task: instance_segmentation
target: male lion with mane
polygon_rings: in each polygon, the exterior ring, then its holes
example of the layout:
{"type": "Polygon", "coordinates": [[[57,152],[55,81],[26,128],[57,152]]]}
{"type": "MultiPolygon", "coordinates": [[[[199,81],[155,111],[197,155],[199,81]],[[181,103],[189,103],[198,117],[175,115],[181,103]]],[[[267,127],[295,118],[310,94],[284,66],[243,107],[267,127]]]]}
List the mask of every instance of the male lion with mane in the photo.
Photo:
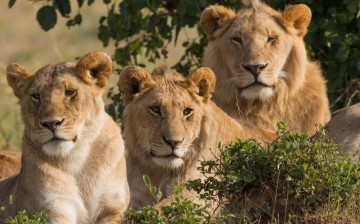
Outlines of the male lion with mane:
{"type": "Polygon", "coordinates": [[[288,5],[283,12],[276,11],[258,0],[243,1],[244,7],[236,12],[220,5],[210,6],[203,11],[201,17],[201,25],[209,40],[208,45],[204,54],[203,64],[213,70],[218,78],[213,99],[219,107],[233,117],[249,120],[262,127],[273,129],[279,121],[287,121],[293,130],[306,132],[311,136],[316,130],[316,124],[325,124],[330,118],[329,104],[326,91],[326,84],[318,64],[308,60],[303,38],[311,19],[311,10],[305,5],[288,5]]]}
{"type": "Polygon", "coordinates": [[[40,211],[46,211],[49,223],[69,224],[88,223],[119,223],[129,204],[129,191],[126,174],[126,165],[123,140],[117,125],[105,111],[102,96],[105,86],[112,71],[112,60],[103,52],[92,52],[82,57],[77,64],[68,62],[50,64],[42,68],[33,74],[23,67],[17,64],[10,64],[7,68],[7,79],[15,94],[19,99],[22,117],[25,127],[22,142],[22,167],[19,175],[0,181],[0,207],[4,206],[5,210],[0,212],[0,219],[15,216],[18,211],[25,210],[30,214],[40,211]],[[14,200],[11,205],[8,202],[10,195],[14,195],[14,200]]]}
{"type": "Polygon", "coordinates": [[[164,66],[155,69],[152,75],[142,68],[134,66],[126,68],[121,72],[118,85],[125,105],[124,118],[124,136],[127,155],[127,164],[128,178],[131,194],[130,207],[139,208],[145,205],[155,203],[154,198],[150,193],[143,181],[143,175],[148,175],[151,179],[152,184],[160,190],[164,199],[171,195],[175,184],[183,183],[190,179],[201,178],[201,174],[197,169],[200,164],[200,160],[209,160],[219,153],[218,143],[228,144],[239,138],[245,139],[252,138],[268,141],[273,138],[272,133],[265,132],[253,127],[244,126],[229,116],[219,108],[210,100],[215,84],[215,75],[209,68],[200,68],[196,70],[186,79],[180,74],[164,66]]]}

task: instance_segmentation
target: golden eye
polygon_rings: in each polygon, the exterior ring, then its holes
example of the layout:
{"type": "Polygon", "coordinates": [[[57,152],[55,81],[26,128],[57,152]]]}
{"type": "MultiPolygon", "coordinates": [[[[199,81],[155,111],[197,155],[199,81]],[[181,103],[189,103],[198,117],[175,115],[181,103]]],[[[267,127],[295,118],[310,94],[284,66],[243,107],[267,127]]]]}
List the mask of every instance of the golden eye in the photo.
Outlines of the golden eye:
{"type": "Polygon", "coordinates": [[[77,95],[77,91],[75,90],[70,89],[65,91],[65,96],[73,98],[71,97],[73,97],[77,95]]]}
{"type": "Polygon", "coordinates": [[[150,113],[156,116],[161,116],[161,110],[159,106],[153,106],[149,107],[149,109],[150,113]]]}
{"type": "Polygon", "coordinates": [[[233,43],[240,45],[244,44],[242,43],[242,39],[239,37],[234,37],[231,39],[233,43]]]}
{"type": "Polygon", "coordinates": [[[41,100],[40,95],[41,94],[36,93],[35,94],[31,94],[31,100],[33,100],[35,102],[40,102],[40,98],[41,100]]]}
{"type": "Polygon", "coordinates": [[[187,117],[191,116],[193,112],[193,109],[189,108],[186,108],[183,112],[184,116],[187,117]]]}
{"type": "Polygon", "coordinates": [[[268,41],[268,43],[272,43],[277,39],[275,37],[268,37],[267,43],[268,41]]]}

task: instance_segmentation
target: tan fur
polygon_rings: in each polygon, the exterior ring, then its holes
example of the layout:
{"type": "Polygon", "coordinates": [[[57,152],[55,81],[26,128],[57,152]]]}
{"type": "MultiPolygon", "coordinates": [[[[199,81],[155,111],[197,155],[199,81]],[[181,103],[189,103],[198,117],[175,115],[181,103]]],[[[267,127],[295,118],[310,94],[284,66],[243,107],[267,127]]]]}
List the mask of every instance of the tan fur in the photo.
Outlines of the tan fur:
{"type": "Polygon", "coordinates": [[[255,128],[246,127],[237,122],[225,113],[210,100],[215,84],[215,75],[209,68],[200,68],[195,71],[186,79],[175,71],[163,66],[156,69],[152,75],[140,67],[127,67],[121,72],[118,85],[125,103],[124,119],[124,136],[127,154],[128,177],[131,194],[130,206],[137,208],[147,204],[153,204],[154,200],[143,181],[143,175],[150,176],[152,184],[159,188],[163,194],[163,198],[169,197],[172,193],[174,184],[182,183],[189,179],[202,177],[197,169],[202,159],[214,159],[214,155],[218,154],[218,143],[227,144],[239,138],[249,138],[254,136],[259,139],[268,140],[272,138],[271,134],[261,132],[255,128]]]}
{"type": "Polygon", "coordinates": [[[102,97],[103,89],[112,71],[112,60],[103,52],[93,52],[83,56],[77,64],[68,62],[49,64],[33,74],[18,64],[10,64],[7,68],[7,78],[10,85],[19,99],[23,121],[25,125],[22,148],[23,152],[22,161],[22,167],[19,175],[0,181],[0,207],[5,206],[5,211],[0,211],[0,218],[14,216],[17,211],[25,209],[30,214],[39,211],[45,211],[48,215],[50,223],[118,223],[121,219],[128,206],[129,198],[124,149],[124,145],[119,129],[116,124],[105,111],[102,97]],[[9,195],[15,195],[13,204],[8,204],[9,195]]]}
{"type": "Polygon", "coordinates": [[[21,166],[21,153],[14,151],[10,151],[0,150],[0,179],[4,179],[4,178],[12,176],[18,174],[20,170],[21,166]]]}
{"type": "Polygon", "coordinates": [[[289,122],[293,130],[306,132],[311,135],[315,132],[316,124],[325,124],[330,118],[330,114],[326,89],[326,84],[318,64],[308,60],[303,39],[311,19],[311,10],[305,5],[288,5],[283,12],[276,11],[260,1],[254,0],[244,1],[244,7],[236,13],[232,10],[218,5],[208,7],[201,14],[201,25],[209,40],[204,57],[203,64],[215,71],[217,82],[213,98],[217,105],[233,117],[252,121],[257,125],[266,128],[275,129],[278,122],[283,121],[289,122]],[[263,65],[255,72],[249,69],[257,65],[263,65]]]}
{"type": "Polygon", "coordinates": [[[326,124],[325,128],[327,132],[329,137],[340,144],[344,152],[345,152],[352,158],[356,161],[360,156],[360,103],[347,107],[341,110],[326,124]]]}

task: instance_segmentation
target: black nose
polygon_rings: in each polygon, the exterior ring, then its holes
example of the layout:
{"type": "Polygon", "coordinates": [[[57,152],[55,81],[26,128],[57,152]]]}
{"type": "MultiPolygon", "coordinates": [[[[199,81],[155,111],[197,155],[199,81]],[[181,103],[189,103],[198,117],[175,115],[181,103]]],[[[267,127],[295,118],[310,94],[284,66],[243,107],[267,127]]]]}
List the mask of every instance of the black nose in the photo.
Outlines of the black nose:
{"type": "Polygon", "coordinates": [[[167,138],[163,136],[163,138],[164,142],[170,146],[171,146],[171,147],[173,150],[177,148],[177,146],[183,142],[184,140],[185,139],[180,140],[168,139],[167,138]]]}
{"type": "Polygon", "coordinates": [[[41,122],[41,124],[43,127],[48,129],[52,131],[55,131],[57,127],[61,125],[64,121],[64,119],[60,120],[46,121],[41,122]]]}
{"type": "Polygon", "coordinates": [[[268,64],[255,64],[257,65],[244,64],[243,66],[245,70],[250,71],[255,78],[257,78],[260,73],[266,68],[268,64]]]}

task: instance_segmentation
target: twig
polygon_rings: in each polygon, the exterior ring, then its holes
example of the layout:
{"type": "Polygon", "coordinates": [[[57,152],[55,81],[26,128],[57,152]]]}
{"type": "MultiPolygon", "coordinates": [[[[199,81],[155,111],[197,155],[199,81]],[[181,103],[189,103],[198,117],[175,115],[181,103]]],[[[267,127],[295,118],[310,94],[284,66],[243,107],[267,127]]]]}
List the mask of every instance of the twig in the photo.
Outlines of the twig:
{"type": "Polygon", "coordinates": [[[287,182],[286,194],[285,209],[284,219],[284,223],[287,223],[287,213],[288,207],[289,193],[289,182],[287,182]]]}
{"type": "Polygon", "coordinates": [[[281,173],[279,169],[277,180],[275,192],[275,195],[273,208],[271,220],[272,224],[273,222],[273,221],[275,217],[274,218],[275,213],[275,209],[277,202],[278,186],[279,185],[280,173],[281,173]]]}
{"type": "Polygon", "coordinates": [[[357,89],[356,92],[355,90],[349,98],[347,104],[347,106],[350,106],[353,99],[359,92],[357,89]]]}

